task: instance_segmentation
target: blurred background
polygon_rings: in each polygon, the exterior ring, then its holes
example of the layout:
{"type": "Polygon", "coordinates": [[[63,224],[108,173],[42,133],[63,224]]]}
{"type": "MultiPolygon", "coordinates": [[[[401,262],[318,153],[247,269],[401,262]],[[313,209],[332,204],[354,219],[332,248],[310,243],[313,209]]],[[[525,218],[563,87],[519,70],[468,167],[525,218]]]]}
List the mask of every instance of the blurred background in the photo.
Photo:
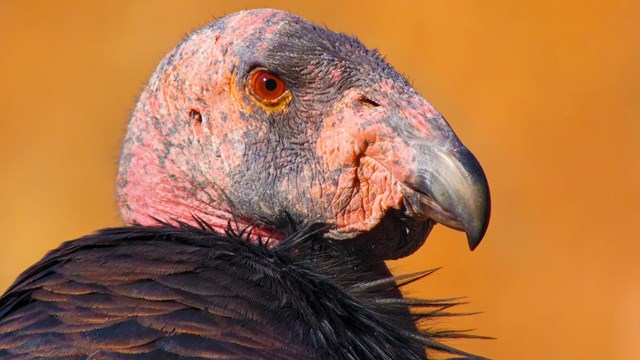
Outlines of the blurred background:
{"type": "Polygon", "coordinates": [[[114,199],[114,179],[121,138],[137,96],[162,57],[189,32],[223,15],[243,9],[268,6],[287,10],[332,29],[355,35],[368,46],[378,48],[446,118],[483,165],[492,189],[493,217],[486,238],[474,253],[469,252],[463,234],[438,226],[425,246],[414,255],[390,264],[398,274],[442,266],[440,271],[406,290],[412,295],[427,297],[467,296],[470,303],[459,311],[483,311],[480,315],[442,320],[438,327],[475,329],[475,334],[494,336],[498,340],[461,340],[451,344],[495,359],[640,359],[640,243],[637,236],[640,213],[640,1],[420,1],[410,2],[186,1],[0,1],[0,6],[0,229],[0,290],[5,289],[21,271],[62,242],[120,223],[114,199]]]}

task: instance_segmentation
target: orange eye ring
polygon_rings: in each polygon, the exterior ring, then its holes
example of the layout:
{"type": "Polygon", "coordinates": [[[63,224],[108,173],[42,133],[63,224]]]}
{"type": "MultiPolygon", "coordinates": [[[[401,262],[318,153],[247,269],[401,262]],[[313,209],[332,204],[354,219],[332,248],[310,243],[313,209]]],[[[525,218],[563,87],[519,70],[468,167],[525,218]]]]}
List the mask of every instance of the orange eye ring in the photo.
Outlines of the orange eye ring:
{"type": "Polygon", "coordinates": [[[284,81],[274,74],[264,69],[258,69],[251,74],[250,85],[251,92],[257,99],[267,104],[272,105],[278,104],[285,94],[289,91],[284,81]]]}

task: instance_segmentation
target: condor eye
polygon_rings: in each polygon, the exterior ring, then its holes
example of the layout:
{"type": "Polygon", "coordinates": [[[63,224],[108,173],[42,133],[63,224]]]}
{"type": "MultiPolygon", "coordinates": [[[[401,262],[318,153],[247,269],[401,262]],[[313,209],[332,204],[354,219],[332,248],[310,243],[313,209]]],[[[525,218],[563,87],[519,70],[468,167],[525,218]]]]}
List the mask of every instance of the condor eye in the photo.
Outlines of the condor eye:
{"type": "Polygon", "coordinates": [[[261,101],[271,104],[277,104],[282,96],[289,91],[284,81],[274,74],[264,69],[258,69],[252,74],[250,82],[251,91],[261,101]]]}

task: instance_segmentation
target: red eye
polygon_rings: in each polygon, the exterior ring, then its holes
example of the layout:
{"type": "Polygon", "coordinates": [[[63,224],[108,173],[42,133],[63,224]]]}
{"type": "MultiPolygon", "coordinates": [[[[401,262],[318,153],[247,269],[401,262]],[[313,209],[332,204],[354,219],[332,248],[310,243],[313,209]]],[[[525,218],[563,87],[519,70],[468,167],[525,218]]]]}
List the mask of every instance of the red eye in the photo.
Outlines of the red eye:
{"type": "Polygon", "coordinates": [[[268,102],[272,102],[278,100],[288,90],[283,80],[271,73],[265,70],[258,70],[253,73],[250,84],[252,92],[261,100],[264,100],[268,102]]]}

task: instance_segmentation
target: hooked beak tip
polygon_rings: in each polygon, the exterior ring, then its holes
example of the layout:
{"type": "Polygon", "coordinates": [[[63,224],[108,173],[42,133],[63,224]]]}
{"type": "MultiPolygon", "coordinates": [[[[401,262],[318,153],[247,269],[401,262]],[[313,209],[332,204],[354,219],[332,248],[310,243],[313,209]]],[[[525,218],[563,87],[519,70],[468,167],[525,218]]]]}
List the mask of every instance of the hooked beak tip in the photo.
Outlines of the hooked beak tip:
{"type": "Polygon", "coordinates": [[[465,230],[467,237],[468,244],[471,251],[475,250],[475,248],[479,245],[485,234],[488,227],[488,217],[486,220],[478,223],[471,226],[465,227],[465,230]]]}

